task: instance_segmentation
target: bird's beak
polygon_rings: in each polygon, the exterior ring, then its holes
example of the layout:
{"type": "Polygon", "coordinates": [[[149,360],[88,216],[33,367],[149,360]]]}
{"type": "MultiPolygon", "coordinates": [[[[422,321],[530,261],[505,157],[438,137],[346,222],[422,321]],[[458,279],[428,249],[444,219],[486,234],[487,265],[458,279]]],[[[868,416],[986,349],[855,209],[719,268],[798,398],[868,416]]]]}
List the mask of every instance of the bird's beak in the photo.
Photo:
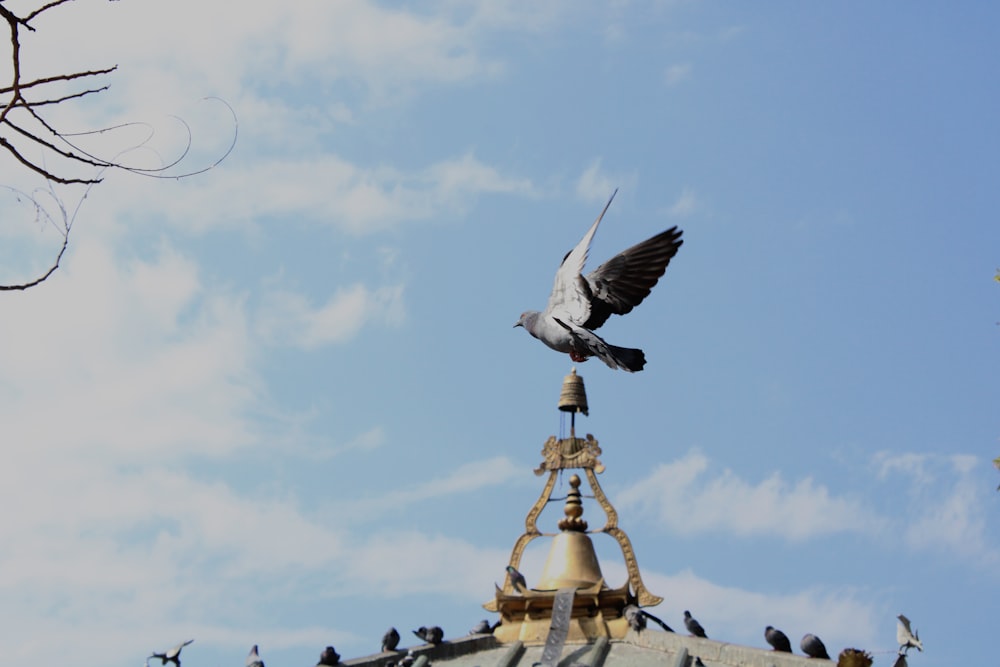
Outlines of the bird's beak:
{"type": "Polygon", "coordinates": [[[515,328],[521,326],[523,326],[523,322],[520,320],[514,324],[513,327],[515,328]]]}

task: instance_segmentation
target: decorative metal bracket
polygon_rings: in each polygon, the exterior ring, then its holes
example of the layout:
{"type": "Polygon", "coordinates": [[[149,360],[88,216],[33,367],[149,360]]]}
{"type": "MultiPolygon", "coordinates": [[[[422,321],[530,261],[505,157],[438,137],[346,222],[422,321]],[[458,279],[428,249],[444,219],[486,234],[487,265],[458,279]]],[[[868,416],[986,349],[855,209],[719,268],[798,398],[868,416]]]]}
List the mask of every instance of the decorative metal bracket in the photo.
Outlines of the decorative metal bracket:
{"type": "MultiPolygon", "coordinates": [[[[618,525],[618,514],[600,487],[595,474],[603,472],[605,468],[598,458],[601,452],[598,442],[590,433],[584,439],[572,437],[560,440],[552,436],[545,442],[542,452],[544,459],[539,468],[534,471],[539,476],[549,470],[549,478],[539,498],[528,513],[525,523],[525,532],[518,539],[512,551],[509,563],[515,568],[519,567],[522,555],[528,543],[543,534],[537,527],[537,520],[551,498],[558,473],[566,469],[584,469],[594,497],[600,505],[607,518],[605,526],[589,533],[606,533],[617,541],[622,551],[629,577],[629,582],[640,606],[655,606],[662,602],[664,598],[651,594],[643,583],[633,548],[627,535],[618,525]]],[[[506,595],[515,592],[508,576],[502,589],[506,595]]]]}

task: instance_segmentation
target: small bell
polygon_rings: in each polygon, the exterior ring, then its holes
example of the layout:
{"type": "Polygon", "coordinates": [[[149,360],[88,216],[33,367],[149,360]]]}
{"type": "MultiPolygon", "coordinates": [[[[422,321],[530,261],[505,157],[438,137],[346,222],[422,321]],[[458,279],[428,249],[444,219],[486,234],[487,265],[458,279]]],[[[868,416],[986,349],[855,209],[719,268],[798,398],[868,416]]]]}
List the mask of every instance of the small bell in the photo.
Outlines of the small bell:
{"type": "Polygon", "coordinates": [[[577,375],[574,367],[569,375],[565,376],[558,405],[558,410],[573,413],[579,412],[589,416],[588,407],[583,378],[577,375]]]}

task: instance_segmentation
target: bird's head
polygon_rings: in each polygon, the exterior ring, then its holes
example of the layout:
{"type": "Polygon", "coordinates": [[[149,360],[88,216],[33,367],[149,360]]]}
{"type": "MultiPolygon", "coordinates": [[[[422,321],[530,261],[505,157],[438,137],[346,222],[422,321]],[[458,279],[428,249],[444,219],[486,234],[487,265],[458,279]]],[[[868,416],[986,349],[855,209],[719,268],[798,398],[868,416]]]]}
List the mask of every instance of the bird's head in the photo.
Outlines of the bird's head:
{"type": "Polygon", "coordinates": [[[521,314],[519,320],[515,323],[514,327],[524,327],[530,331],[530,326],[534,321],[539,313],[536,311],[526,311],[521,314]]]}

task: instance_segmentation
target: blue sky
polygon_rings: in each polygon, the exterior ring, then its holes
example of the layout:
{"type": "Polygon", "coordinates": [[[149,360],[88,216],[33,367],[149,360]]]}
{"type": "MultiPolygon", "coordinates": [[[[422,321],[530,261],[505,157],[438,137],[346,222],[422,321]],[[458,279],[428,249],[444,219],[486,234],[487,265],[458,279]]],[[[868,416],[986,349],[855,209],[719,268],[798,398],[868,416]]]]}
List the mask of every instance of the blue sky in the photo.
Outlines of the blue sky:
{"type": "MultiPolygon", "coordinates": [[[[600,330],[611,343],[644,348],[649,363],[641,374],[614,372],[594,360],[579,365],[592,411],[577,426],[600,441],[607,470],[600,479],[633,542],[647,587],[666,601],[650,611],[676,626],[689,608],[714,638],[763,647],[763,626],[820,635],[832,652],[853,645],[891,665],[896,613],[907,613],[926,642],[913,667],[974,663],[991,654],[1000,584],[1000,477],[989,461],[1000,453],[996,397],[1000,302],[996,177],[1000,144],[995,7],[985,4],[619,2],[603,3],[430,2],[404,8],[364,2],[224,3],[82,0],[52,13],[28,42],[30,75],[119,64],[108,91],[52,112],[66,128],[98,128],[129,120],[150,122],[162,157],[180,146],[175,114],[191,124],[195,143],[182,168],[205,167],[226,149],[233,129],[221,97],[240,119],[237,147],[218,169],[177,181],[110,172],[81,205],[63,267],[41,287],[0,297],[0,435],[6,455],[0,497],[7,510],[0,536],[0,650],[14,664],[33,665],[73,656],[79,667],[135,667],[149,653],[193,636],[184,665],[240,664],[253,642],[268,665],[311,665],[328,643],[347,658],[372,653],[385,628],[439,624],[454,638],[478,622],[543,482],[532,474],[547,436],[559,433],[558,388],[574,363],[511,327],[522,311],[544,306],[557,264],[619,188],[592,246],[590,266],[671,225],[683,227],[685,244],[648,300],[600,330]]],[[[5,197],[0,280],[16,282],[44,266],[58,237],[5,197]]],[[[617,547],[595,536],[611,584],[626,580],[617,547]]],[[[94,146],[108,156],[136,141],[122,132],[99,136],[94,146]]],[[[38,186],[5,160],[2,183],[27,189],[38,186]]],[[[530,585],[546,554],[540,545],[523,562],[530,585]]],[[[128,155],[147,167],[155,152],[128,155]]],[[[541,517],[553,531],[558,509],[541,517]]]]}

